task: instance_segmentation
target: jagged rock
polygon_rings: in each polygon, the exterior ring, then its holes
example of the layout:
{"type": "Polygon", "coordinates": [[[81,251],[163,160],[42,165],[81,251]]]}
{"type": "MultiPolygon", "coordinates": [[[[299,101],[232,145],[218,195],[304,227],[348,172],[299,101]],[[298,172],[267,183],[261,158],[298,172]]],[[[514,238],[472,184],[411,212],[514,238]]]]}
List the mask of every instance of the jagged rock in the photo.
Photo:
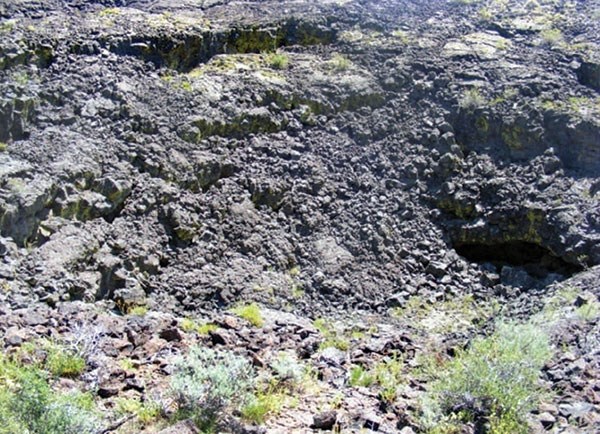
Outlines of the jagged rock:
{"type": "Polygon", "coordinates": [[[551,414],[547,412],[545,412],[540,414],[537,418],[545,429],[550,429],[556,422],[556,418],[551,414]]]}
{"type": "Polygon", "coordinates": [[[583,61],[577,70],[577,75],[581,83],[594,89],[600,92],[600,62],[596,61],[583,61]]]}
{"type": "Polygon", "coordinates": [[[508,47],[511,42],[507,39],[497,34],[489,32],[477,32],[465,36],[460,40],[447,42],[443,49],[443,55],[447,57],[460,57],[473,56],[481,60],[497,60],[508,47]]]}
{"type": "Polygon", "coordinates": [[[25,342],[28,338],[28,333],[25,331],[15,327],[7,329],[4,335],[4,342],[9,346],[19,346],[25,342]]]}
{"type": "Polygon", "coordinates": [[[121,389],[120,385],[119,385],[115,383],[106,383],[108,384],[103,384],[98,387],[97,394],[102,398],[110,398],[110,397],[118,395],[118,394],[121,389]]]}
{"type": "Polygon", "coordinates": [[[181,334],[177,328],[169,328],[162,330],[159,334],[162,339],[164,339],[169,342],[174,341],[179,341],[183,338],[181,334]]]}
{"type": "Polygon", "coordinates": [[[332,430],[337,422],[337,411],[327,411],[313,416],[313,422],[311,426],[312,429],[325,430],[332,430]]]}

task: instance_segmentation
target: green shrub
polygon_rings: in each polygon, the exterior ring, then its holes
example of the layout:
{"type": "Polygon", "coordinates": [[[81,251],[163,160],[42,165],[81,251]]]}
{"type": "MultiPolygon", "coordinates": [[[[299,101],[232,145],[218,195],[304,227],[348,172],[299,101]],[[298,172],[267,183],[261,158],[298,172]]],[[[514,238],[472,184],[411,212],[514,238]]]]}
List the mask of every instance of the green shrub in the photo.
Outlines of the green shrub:
{"type": "Polygon", "coordinates": [[[131,371],[137,368],[136,367],[136,366],[131,358],[124,358],[119,360],[119,365],[123,370],[127,371],[131,371]]]}
{"type": "Polygon", "coordinates": [[[195,331],[198,326],[198,324],[193,320],[189,318],[185,318],[181,321],[180,325],[183,331],[187,333],[194,331],[195,331]]]}
{"type": "Polygon", "coordinates": [[[600,314],[600,303],[593,301],[583,305],[576,309],[576,315],[581,319],[586,321],[590,321],[596,319],[600,314]]]}
{"type": "Polygon", "coordinates": [[[402,369],[404,365],[403,361],[396,355],[392,357],[384,360],[376,364],[373,370],[377,384],[381,387],[379,395],[384,402],[391,403],[395,401],[397,397],[398,388],[402,381],[402,369]]]}
{"type": "Polygon", "coordinates": [[[538,384],[539,371],[552,355],[548,338],[542,330],[532,325],[520,325],[509,323],[499,325],[492,337],[475,339],[468,349],[460,352],[444,368],[433,383],[423,403],[423,422],[429,428],[441,433],[440,427],[452,425],[452,421],[465,422],[479,422],[489,418],[490,433],[514,433],[527,432],[526,424],[523,418],[535,405],[541,394],[538,384]]]}
{"type": "Polygon", "coordinates": [[[397,395],[397,391],[402,379],[402,374],[403,362],[396,356],[378,362],[372,369],[368,370],[361,366],[355,366],[351,368],[349,380],[350,385],[354,387],[370,387],[376,385],[379,389],[379,396],[383,402],[391,403],[395,401],[397,395]]]}
{"type": "Polygon", "coordinates": [[[327,337],[320,345],[320,349],[323,349],[332,347],[338,349],[342,351],[348,351],[350,347],[350,343],[347,338],[338,336],[327,337]]]}
{"type": "Polygon", "coordinates": [[[331,322],[323,318],[318,318],[313,321],[313,326],[323,335],[324,341],[320,345],[321,350],[332,347],[346,352],[350,347],[350,343],[348,337],[341,332],[337,330],[331,322]]]}
{"type": "Polygon", "coordinates": [[[254,303],[247,305],[241,305],[235,308],[231,309],[231,312],[240,317],[246,320],[256,327],[260,327],[264,324],[264,320],[261,313],[260,308],[256,303],[254,303]]]}
{"type": "Polygon", "coordinates": [[[90,395],[80,393],[58,394],[51,389],[45,372],[34,366],[23,366],[0,355],[0,434],[24,433],[47,434],[90,434],[98,432],[101,428],[100,421],[93,411],[93,400],[90,395]]]}
{"type": "Polygon", "coordinates": [[[288,56],[282,53],[276,52],[278,53],[272,53],[267,56],[267,61],[270,66],[275,69],[279,69],[279,70],[287,68],[288,64],[289,64],[289,60],[288,56]]]}
{"type": "Polygon", "coordinates": [[[122,11],[118,8],[114,7],[115,8],[106,8],[100,11],[99,14],[100,16],[104,17],[111,16],[115,16],[120,14],[121,12],[122,11]]]}
{"type": "Polygon", "coordinates": [[[266,418],[270,415],[278,413],[281,409],[282,404],[285,399],[285,395],[281,393],[277,393],[271,390],[269,390],[258,393],[250,399],[249,403],[243,407],[241,411],[243,418],[254,423],[261,424],[265,422],[266,418]]]}
{"type": "Polygon", "coordinates": [[[350,67],[352,63],[348,58],[343,55],[339,54],[334,54],[329,63],[334,70],[340,71],[344,71],[350,68],[350,67]]]}
{"type": "Polygon", "coordinates": [[[61,377],[76,377],[82,374],[86,367],[86,363],[83,357],[71,350],[55,345],[47,346],[47,352],[48,352],[45,364],[46,367],[53,375],[61,377]]]}
{"type": "Polygon", "coordinates": [[[541,31],[540,36],[545,43],[552,45],[563,41],[564,39],[563,35],[560,29],[553,28],[549,28],[541,31]]]}
{"type": "Polygon", "coordinates": [[[186,332],[190,332],[194,331],[201,335],[208,335],[212,331],[216,330],[219,327],[213,323],[208,323],[200,324],[192,319],[188,318],[184,318],[181,322],[181,328],[186,332]]]}
{"type": "Polygon", "coordinates": [[[129,309],[127,313],[128,315],[139,316],[144,316],[148,313],[149,309],[147,306],[141,305],[140,306],[136,306],[129,309]]]}
{"type": "Polygon", "coordinates": [[[374,376],[367,370],[361,366],[353,366],[350,371],[349,384],[353,387],[368,387],[372,385],[375,381],[374,376]]]}
{"type": "Polygon", "coordinates": [[[286,383],[293,386],[299,383],[306,375],[306,368],[294,355],[284,352],[279,354],[276,360],[271,363],[271,367],[275,374],[276,378],[279,382],[286,383]]]}
{"type": "Polygon", "coordinates": [[[459,101],[459,107],[465,110],[472,111],[487,104],[487,100],[480,92],[477,88],[472,88],[464,91],[459,101]]]}
{"type": "Polygon", "coordinates": [[[187,416],[192,417],[199,426],[204,429],[214,427],[223,413],[227,410],[238,410],[247,405],[251,398],[255,380],[255,372],[249,361],[228,351],[223,350],[219,351],[202,347],[193,347],[187,356],[178,360],[175,364],[175,370],[172,376],[171,386],[180,411],[187,416]]]}
{"type": "Polygon", "coordinates": [[[196,329],[197,333],[201,335],[208,335],[209,333],[218,329],[217,325],[213,323],[204,323],[206,324],[199,325],[196,329]]]}
{"type": "Polygon", "coordinates": [[[262,377],[262,381],[258,382],[255,393],[241,410],[242,417],[247,420],[259,424],[263,424],[267,417],[279,413],[282,407],[284,402],[290,398],[290,394],[294,392],[306,377],[308,373],[305,365],[299,362],[293,353],[282,352],[277,357],[270,365],[275,376],[262,377]]]}
{"type": "Polygon", "coordinates": [[[115,402],[116,406],[116,413],[121,416],[130,415],[135,415],[140,423],[144,426],[153,422],[160,418],[161,414],[161,408],[158,403],[150,401],[143,402],[138,399],[128,398],[118,398],[115,402]]]}

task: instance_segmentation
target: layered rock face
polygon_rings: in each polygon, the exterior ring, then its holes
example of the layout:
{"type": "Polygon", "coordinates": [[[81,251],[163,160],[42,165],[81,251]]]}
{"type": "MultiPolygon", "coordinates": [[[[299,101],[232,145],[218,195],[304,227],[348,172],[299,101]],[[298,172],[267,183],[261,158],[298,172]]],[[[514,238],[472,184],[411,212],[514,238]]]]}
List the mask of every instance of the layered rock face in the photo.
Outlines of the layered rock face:
{"type": "MultiPolygon", "coordinates": [[[[356,360],[402,351],[409,360],[425,348],[431,328],[415,326],[414,305],[443,312],[448,301],[468,299],[479,306],[503,305],[503,316],[526,320],[541,310],[560,288],[576,285],[584,296],[576,303],[596,306],[600,257],[600,27],[597,2],[509,2],[386,0],[314,1],[96,1],[0,0],[0,255],[0,298],[5,318],[0,323],[8,346],[52,332],[54,322],[70,332],[75,323],[101,322],[110,330],[107,339],[130,342],[118,348],[145,357],[162,345],[175,353],[187,347],[178,327],[183,316],[213,319],[223,327],[211,337],[193,337],[207,344],[242,348],[253,354],[289,347],[320,362],[331,390],[338,390],[344,360],[315,354],[313,319],[321,316],[341,319],[348,328],[378,323],[381,336],[358,342],[351,352],[356,360]],[[272,313],[273,322],[264,332],[270,343],[261,349],[261,333],[230,321],[226,310],[242,302],[257,302],[272,313]],[[125,313],[141,305],[153,313],[148,318],[115,317],[120,326],[108,326],[113,311],[125,313]],[[43,312],[44,321],[27,323],[28,312],[43,312]]],[[[577,394],[577,399],[560,401],[536,420],[548,429],[574,424],[593,433],[598,427],[598,347],[584,343],[584,335],[598,336],[598,319],[562,323],[552,333],[572,332],[569,357],[559,356],[548,382],[577,394]],[[564,374],[568,364],[582,359],[586,365],[569,379],[564,374]],[[564,408],[589,402],[582,414],[564,408]]],[[[403,405],[375,411],[376,416],[357,416],[350,397],[342,420],[350,431],[374,418],[379,426],[419,429],[418,421],[404,417],[415,398],[408,392],[403,405]]],[[[439,345],[453,349],[492,325],[498,313],[487,309],[469,325],[440,335],[439,345]]],[[[125,389],[143,394],[153,386],[131,387],[107,374],[108,399],[125,389]]],[[[271,429],[309,429],[300,410],[271,429]]],[[[306,414],[319,406],[311,401],[306,414]]]]}

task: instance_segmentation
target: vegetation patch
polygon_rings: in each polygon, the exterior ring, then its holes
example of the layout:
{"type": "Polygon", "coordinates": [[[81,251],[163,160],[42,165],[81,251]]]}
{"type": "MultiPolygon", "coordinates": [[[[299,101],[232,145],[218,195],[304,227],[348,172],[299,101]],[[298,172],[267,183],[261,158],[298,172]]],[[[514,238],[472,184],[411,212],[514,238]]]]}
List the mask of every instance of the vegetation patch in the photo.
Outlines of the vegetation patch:
{"type": "Polygon", "coordinates": [[[247,359],[225,350],[215,350],[204,347],[193,347],[187,356],[176,361],[175,368],[171,381],[171,386],[178,408],[178,415],[182,418],[192,418],[201,429],[213,433],[226,414],[239,411],[251,402],[255,385],[256,375],[252,365],[247,359]]]}
{"type": "Polygon", "coordinates": [[[472,88],[464,91],[458,103],[460,108],[467,111],[472,111],[483,106],[487,105],[488,101],[481,93],[478,88],[472,88]]]}
{"type": "Polygon", "coordinates": [[[200,323],[190,318],[184,318],[181,322],[181,326],[182,330],[188,333],[192,332],[196,332],[200,335],[208,335],[212,331],[213,331],[219,328],[216,324],[208,322],[209,323],[200,323]]]}
{"type": "Polygon", "coordinates": [[[323,349],[331,347],[336,348],[342,351],[347,351],[350,347],[350,342],[347,336],[346,336],[341,332],[335,329],[334,325],[329,322],[323,318],[317,318],[313,323],[314,327],[321,333],[324,339],[320,345],[320,349],[323,349]]]}
{"type": "Polygon", "coordinates": [[[101,428],[100,420],[93,410],[94,402],[90,395],[77,392],[65,394],[56,393],[50,386],[47,372],[35,366],[26,366],[4,355],[0,355],[0,433],[6,434],[23,433],[49,434],[66,433],[90,434],[99,432],[101,428]]]}
{"type": "Polygon", "coordinates": [[[296,357],[293,353],[281,352],[270,364],[272,375],[269,375],[257,384],[256,392],[250,401],[242,410],[242,415],[244,419],[261,425],[270,416],[278,414],[282,409],[285,404],[292,400],[292,395],[300,390],[308,372],[305,366],[296,357]]]}
{"type": "Polygon", "coordinates": [[[367,370],[362,366],[358,365],[351,368],[349,374],[349,384],[354,387],[368,387],[377,386],[380,399],[384,402],[389,404],[395,401],[403,379],[402,371],[404,366],[404,362],[398,355],[394,355],[375,364],[371,369],[367,370]]]}
{"type": "Polygon", "coordinates": [[[264,321],[260,308],[256,303],[246,305],[241,305],[232,309],[231,308],[231,312],[240,317],[246,320],[256,327],[263,327],[264,321]]]}
{"type": "Polygon", "coordinates": [[[155,402],[149,402],[131,398],[116,398],[115,405],[116,413],[121,416],[135,415],[139,427],[145,427],[154,423],[161,418],[162,414],[161,406],[155,402]]]}
{"type": "Polygon", "coordinates": [[[333,70],[338,71],[345,71],[349,69],[351,67],[352,63],[347,57],[341,54],[337,53],[338,54],[334,54],[329,62],[329,65],[333,70]]]}
{"type": "Polygon", "coordinates": [[[242,408],[241,413],[243,418],[251,422],[262,425],[269,416],[279,413],[286,398],[286,394],[282,392],[278,392],[275,387],[267,387],[254,395],[246,406],[242,408]]]}
{"type": "Polygon", "coordinates": [[[145,316],[149,309],[147,306],[136,306],[131,308],[130,308],[127,313],[128,315],[141,316],[145,316]]]}
{"type": "Polygon", "coordinates": [[[434,303],[429,302],[420,296],[416,295],[409,298],[404,306],[393,309],[391,315],[399,319],[410,319],[414,326],[429,333],[445,334],[472,329],[498,312],[500,307],[496,301],[489,300],[484,303],[476,301],[472,295],[468,295],[453,297],[434,303]]]}
{"type": "Polygon", "coordinates": [[[278,52],[267,55],[267,62],[269,66],[275,69],[286,69],[289,63],[289,57],[283,53],[278,52]]]}
{"type": "Polygon", "coordinates": [[[475,339],[468,349],[461,351],[438,372],[423,402],[423,425],[432,432],[444,433],[457,432],[462,423],[473,423],[476,427],[490,423],[487,432],[495,434],[508,433],[527,433],[528,428],[524,418],[536,405],[543,392],[538,383],[539,374],[542,367],[550,358],[552,354],[547,335],[539,328],[530,324],[503,323],[498,325],[496,332],[489,337],[475,339]]]}
{"type": "Polygon", "coordinates": [[[541,102],[541,106],[544,110],[551,111],[557,111],[568,112],[572,114],[583,116],[589,115],[594,116],[600,115],[600,97],[590,98],[592,97],[571,97],[565,100],[560,100],[558,99],[554,100],[546,99],[541,102]]]}
{"type": "Polygon", "coordinates": [[[46,362],[46,367],[53,375],[61,377],[76,377],[82,374],[85,369],[86,364],[84,358],[72,351],[55,346],[49,347],[46,362]]]}
{"type": "Polygon", "coordinates": [[[564,41],[564,36],[560,29],[552,28],[548,28],[550,29],[545,29],[540,32],[540,36],[544,42],[548,44],[553,45],[560,43],[564,41]]]}

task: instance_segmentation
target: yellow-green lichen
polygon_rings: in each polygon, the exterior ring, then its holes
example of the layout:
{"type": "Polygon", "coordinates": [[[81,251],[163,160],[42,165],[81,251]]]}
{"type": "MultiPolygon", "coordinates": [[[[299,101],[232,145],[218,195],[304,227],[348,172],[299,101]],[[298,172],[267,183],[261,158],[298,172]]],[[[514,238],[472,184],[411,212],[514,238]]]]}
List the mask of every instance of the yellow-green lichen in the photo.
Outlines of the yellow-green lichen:
{"type": "Polygon", "coordinates": [[[475,124],[478,130],[483,133],[487,133],[489,129],[489,122],[487,118],[483,116],[481,116],[476,120],[475,124]]]}
{"type": "Polygon", "coordinates": [[[522,137],[523,133],[523,129],[518,126],[506,126],[502,129],[501,136],[505,144],[512,150],[519,150],[523,149],[522,137]]]}

